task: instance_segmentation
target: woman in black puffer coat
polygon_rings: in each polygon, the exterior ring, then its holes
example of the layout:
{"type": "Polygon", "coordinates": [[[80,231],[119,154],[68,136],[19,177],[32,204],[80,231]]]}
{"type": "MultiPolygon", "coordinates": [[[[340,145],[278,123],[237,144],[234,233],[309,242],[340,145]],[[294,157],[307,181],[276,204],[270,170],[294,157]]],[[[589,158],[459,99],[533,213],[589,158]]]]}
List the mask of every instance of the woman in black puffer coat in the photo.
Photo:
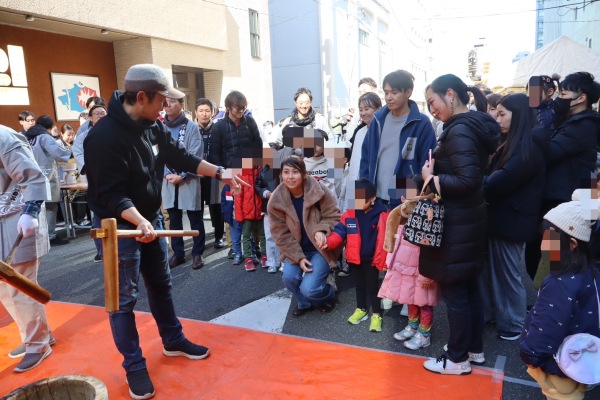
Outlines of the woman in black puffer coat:
{"type": "Polygon", "coordinates": [[[495,150],[500,137],[499,125],[485,112],[468,110],[469,92],[473,94],[479,110],[485,110],[485,97],[477,88],[469,87],[456,76],[450,74],[438,77],[426,90],[426,99],[432,115],[444,123],[444,130],[438,140],[438,145],[433,154],[433,162],[426,162],[422,170],[423,180],[434,174],[433,180],[440,189],[445,206],[444,230],[441,249],[420,248],[420,274],[439,282],[442,296],[447,306],[450,331],[447,353],[436,360],[431,358],[423,366],[430,371],[445,374],[463,375],[471,372],[469,361],[473,358],[483,359],[483,313],[477,287],[477,277],[484,265],[486,243],[487,215],[483,184],[484,173],[490,156],[495,150]]]}

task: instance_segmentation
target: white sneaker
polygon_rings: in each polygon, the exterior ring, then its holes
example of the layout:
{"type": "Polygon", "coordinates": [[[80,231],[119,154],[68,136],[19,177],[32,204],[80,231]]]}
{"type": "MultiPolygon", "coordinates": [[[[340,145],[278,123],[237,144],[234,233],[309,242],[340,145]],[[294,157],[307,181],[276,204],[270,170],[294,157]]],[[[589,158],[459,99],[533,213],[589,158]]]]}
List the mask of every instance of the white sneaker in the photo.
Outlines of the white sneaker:
{"type": "Polygon", "coordinates": [[[417,329],[413,329],[410,325],[407,325],[402,331],[398,332],[393,335],[394,339],[398,340],[399,341],[403,341],[407,340],[411,338],[417,333],[417,329]]]}
{"type": "MultiPolygon", "coordinates": [[[[468,360],[471,364],[480,365],[484,365],[485,363],[485,357],[483,352],[479,353],[474,353],[468,352],[468,360]]],[[[447,344],[443,346],[443,350],[447,352],[448,349],[447,344]]]]}
{"type": "Polygon", "coordinates": [[[404,342],[404,346],[409,349],[414,350],[418,350],[418,349],[430,346],[430,338],[429,336],[425,336],[420,332],[417,331],[411,339],[404,342]]]}
{"type": "Polygon", "coordinates": [[[329,273],[326,279],[326,283],[330,285],[333,289],[333,290],[337,292],[337,287],[335,279],[335,274],[333,273],[329,273]]]}
{"type": "Polygon", "coordinates": [[[388,310],[392,308],[393,302],[391,299],[383,298],[381,300],[381,308],[384,310],[388,310]]]}
{"type": "Polygon", "coordinates": [[[424,368],[431,372],[440,374],[455,375],[466,375],[471,373],[471,366],[468,360],[463,362],[457,363],[453,362],[444,355],[436,359],[431,358],[423,364],[424,368]]]}
{"type": "Polygon", "coordinates": [[[400,314],[402,316],[408,317],[408,305],[404,304],[403,304],[400,314]]]}

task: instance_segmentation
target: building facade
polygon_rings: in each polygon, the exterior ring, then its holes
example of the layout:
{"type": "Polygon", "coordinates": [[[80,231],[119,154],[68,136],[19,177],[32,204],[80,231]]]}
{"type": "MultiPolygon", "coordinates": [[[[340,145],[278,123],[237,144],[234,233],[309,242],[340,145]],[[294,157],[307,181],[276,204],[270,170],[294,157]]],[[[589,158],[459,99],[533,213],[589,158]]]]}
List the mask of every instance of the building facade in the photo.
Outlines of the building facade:
{"type": "Polygon", "coordinates": [[[298,88],[307,86],[313,93],[313,107],[328,117],[344,115],[350,106],[357,109],[358,81],[364,77],[372,77],[380,87],[384,76],[393,70],[402,69],[410,71],[416,78],[414,96],[422,100],[430,60],[427,51],[427,44],[430,38],[426,20],[422,19],[414,22],[411,16],[423,13],[425,2],[420,0],[407,4],[398,2],[377,0],[323,0],[317,1],[269,0],[271,38],[274,106],[276,120],[288,115],[294,107],[293,96],[298,88]]]}
{"type": "Polygon", "coordinates": [[[561,36],[567,36],[577,42],[591,49],[600,51],[600,1],[596,0],[591,0],[579,2],[574,2],[567,0],[537,0],[536,49],[548,44],[561,36]]]}
{"type": "Polygon", "coordinates": [[[207,97],[221,106],[226,95],[232,90],[238,90],[245,94],[254,116],[259,124],[273,118],[270,38],[267,0],[217,0],[206,2],[187,0],[171,4],[132,0],[125,2],[110,0],[99,3],[52,0],[41,2],[26,2],[18,0],[0,0],[0,123],[18,129],[17,113],[26,109],[38,115],[49,114],[58,120],[57,125],[67,122],[78,126],[78,120],[72,117],[79,107],[71,90],[98,90],[102,97],[109,98],[114,90],[123,88],[124,76],[129,66],[140,63],[153,63],[164,69],[178,88],[186,94],[186,109],[193,110],[196,98],[207,97]]]}

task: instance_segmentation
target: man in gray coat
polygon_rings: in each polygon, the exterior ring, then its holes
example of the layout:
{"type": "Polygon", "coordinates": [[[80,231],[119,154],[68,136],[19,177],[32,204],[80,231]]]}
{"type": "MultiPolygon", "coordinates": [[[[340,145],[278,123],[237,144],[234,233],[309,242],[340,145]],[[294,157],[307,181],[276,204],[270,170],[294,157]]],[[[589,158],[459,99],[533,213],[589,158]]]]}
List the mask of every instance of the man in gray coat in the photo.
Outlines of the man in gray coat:
{"type": "MultiPolygon", "coordinates": [[[[48,235],[43,202],[49,198],[49,183],[35,160],[32,152],[24,136],[5,126],[0,125],[0,203],[0,248],[2,260],[6,259],[19,232],[23,232],[23,239],[13,259],[12,268],[36,283],[40,259],[49,250],[48,235]]],[[[53,352],[50,346],[55,342],[51,335],[44,306],[8,284],[0,281],[0,300],[18,326],[23,344],[8,354],[10,358],[24,357],[14,369],[15,372],[24,372],[36,367],[53,352]]]]}
{"type": "MultiPolygon", "coordinates": [[[[170,229],[183,229],[183,210],[185,210],[189,220],[191,229],[200,231],[200,236],[193,237],[192,258],[192,269],[199,269],[204,266],[203,255],[205,248],[205,230],[203,220],[203,211],[201,195],[201,176],[193,174],[175,171],[168,164],[165,169],[162,190],[162,199],[163,207],[167,210],[169,217],[170,229]]],[[[198,126],[187,118],[183,110],[183,99],[175,99],[167,98],[164,110],[166,114],[164,123],[168,128],[173,138],[177,141],[180,148],[184,148],[191,154],[203,158],[204,150],[203,141],[198,126]]],[[[173,268],[186,262],[183,238],[179,237],[172,237],[171,244],[173,254],[169,261],[169,266],[173,268]]]]}

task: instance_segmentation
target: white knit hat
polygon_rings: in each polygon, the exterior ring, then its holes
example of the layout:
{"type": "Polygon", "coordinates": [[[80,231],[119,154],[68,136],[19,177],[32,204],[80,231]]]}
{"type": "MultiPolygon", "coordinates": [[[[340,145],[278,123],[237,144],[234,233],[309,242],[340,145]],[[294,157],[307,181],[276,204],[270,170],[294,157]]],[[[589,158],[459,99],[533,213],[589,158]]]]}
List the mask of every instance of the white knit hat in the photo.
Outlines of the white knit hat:
{"type": "Polygon", "coordinates": [[[592,221],[584,219],[583,212],[583,208],[580,201],[571,201],[569,202],[563,203],[550,210],[544,217],[544,219],[550,222],[567,234],[575,238],[586,242],[590,242],[592,221]]]}

